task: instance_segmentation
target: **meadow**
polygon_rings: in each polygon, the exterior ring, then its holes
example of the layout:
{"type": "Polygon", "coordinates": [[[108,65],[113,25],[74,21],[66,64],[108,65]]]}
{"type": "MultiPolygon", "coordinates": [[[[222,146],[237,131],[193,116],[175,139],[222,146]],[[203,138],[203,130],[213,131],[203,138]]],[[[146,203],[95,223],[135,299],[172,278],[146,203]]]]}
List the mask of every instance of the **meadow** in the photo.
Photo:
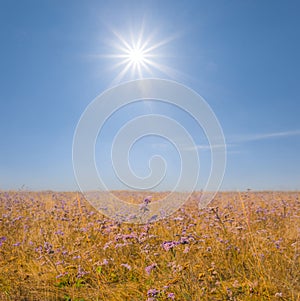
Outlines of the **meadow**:
{"type": "MultiPolygon", "coordinates": [[[[197,193],[193,194],[185,206],[171,216],[157,222],[143,225],[119,223],[100,214],[79,193],[71,192],[62,193],[48,191],[44,192],[2,191],[0,195],[0,300],[63,300],[67,301],[108,300],[134,300],[151,301],[188,300],[192,301],[205,300],[300,300],[300,207],[299,192],[219,192],[208,207],[201,209],[197,207],[197,193]]],[[[125,199],[132,199],[137,202],[143,202],[143,195],[120,191],[119,194],[125,199]]],[[[160,193],[153,193],[153,200],[161,198],[160,193]]]]}

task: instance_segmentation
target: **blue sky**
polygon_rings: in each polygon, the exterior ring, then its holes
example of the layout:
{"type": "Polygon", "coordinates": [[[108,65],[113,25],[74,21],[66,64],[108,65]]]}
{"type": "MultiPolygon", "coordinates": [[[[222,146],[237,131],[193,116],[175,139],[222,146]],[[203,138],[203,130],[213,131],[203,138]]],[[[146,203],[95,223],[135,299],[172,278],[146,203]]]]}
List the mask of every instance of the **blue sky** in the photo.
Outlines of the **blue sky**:
{"type": "MultiPolygon", "coordinates": [[[[300,179],[300,84],[300,32],[300,1],[6,1],[0,1],[0,96],[1,108],[0,131],[0,189],[36,189],[72,190],[78,189],[73,172],[72,161],[72,142],[75,129],[81,115],[90,102],[98,95],[113,85],[138,77],[128,73],[120,81],[117,77],[122,67],[114,68],[118,62],[117,58],[109,58],[108,54],[119,54],[116,45],[120,42],[113,32],[117,32],[125,39],[129,39],[130,35],[137,36],[144,25],[144,39],[150,36],[152,44],[169,40],[155,51],[157,64],[168,66],[167,73],[152,67],[150,76],[174,80],[191,88],[206,100],[220,121],[228,147],[226,171],[222,186],[223,190],[264,189],[300,189],[300,179]]],[[[111,141],[117,125],[141,114],[156,113],[169,115],[183,123],[195,139],[200,151],[200,158],[204,175],[209,171],[209,157],[203,132],[182,112],[178,109],[149,101],[147,106],[138,104],[112,116],[103,133],[103,141],[111,141]]],[[[179,161],[174,148],[160,138],[151,137],[132,148],[132,168],[142,176],[147,174],[147,157],[157,152],[167,159],[170,170],[161,189],[168,189],[173,183],[179,161]]],[[[96,160],[110,188],[119,188],[107,160],[107,146],[98,139],[96,160]]],[[[203,186],[201,174],[198,189],[203,186]]]]}

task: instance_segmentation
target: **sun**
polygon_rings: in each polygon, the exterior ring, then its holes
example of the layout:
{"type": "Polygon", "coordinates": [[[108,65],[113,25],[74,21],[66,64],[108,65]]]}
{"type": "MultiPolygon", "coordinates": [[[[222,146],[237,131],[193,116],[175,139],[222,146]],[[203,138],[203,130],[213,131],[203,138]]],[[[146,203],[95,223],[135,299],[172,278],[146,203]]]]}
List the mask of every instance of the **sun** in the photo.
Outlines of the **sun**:
{"type": "Polygon", "coordinates": [[[138,49],[131,49],[128,54],[128,58],[132,64],[137,65],[141,64],[141,65],[145,64],[145,54],[142,49],[136,48],[138,49]]]}
{"type": "Polygon", "coordinates": [[[117,39],[113,43],[113,50],[114,54],[111,54],[105,57],[114,58],[117,62],[113,66],[114,68],[120,70],[113,82],[118,83],[126,77],[132,79],[138,79],[143,78],[149,75],[150,76],[156,75],[153,71],[155,70],[167,74],[171,69],[163,65],[160,58],[164,56],[160,52],[163,46],[170,42],[175,37],[170,37],[158,42],[154,42],[153,34],[148,37],[145,37],[143,27],[139,33],[140,34],[135,35],[131,33],[130,38],[127,39],[119,33],[115,31],[112,31],[117,39]]]}
{"type": "Polygon", "coordinates": [[[130,68],[133,73],[137,72],[138,74],[141,78],[143,71],[143,69],[147,69],[147,65],[151,65],[151,61],[149,61],[149,57],[150,55],[143,48],[138,45],[134,45],[133,47],[129,47],[128,49],[123,49],[124,53],[123,57],[124,57],[123,63],[127,65],[129,70],[130,68]]]}
{"type": "Polygon", "coordinates": [[[142,78],[146,73],[150,73],[151,70],[150,67],[155,65],[153,59],[155,56],[154,50],[155,51],[158,45],[151,45],[150,39],[144,40],[142,39],[144,38],[141,32],[136,39],[133,37],[128,41],[122,36],[116,33],[115,34],[120,42],[116,46],[116,50],[120,53],[112,56],[120,61],[115,66],[117,67],[121,67],[121,71],[118,75],[118,79],[120,80],[128,73],[130,73],[132,78],[142,78]]]}

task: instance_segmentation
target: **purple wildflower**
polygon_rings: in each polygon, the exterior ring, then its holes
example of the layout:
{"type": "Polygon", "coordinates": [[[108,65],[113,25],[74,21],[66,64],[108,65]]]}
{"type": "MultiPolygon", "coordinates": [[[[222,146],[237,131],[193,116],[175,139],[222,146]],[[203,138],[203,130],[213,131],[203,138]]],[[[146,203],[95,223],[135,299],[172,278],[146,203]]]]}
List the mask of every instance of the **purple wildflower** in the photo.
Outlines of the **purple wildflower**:
{"type": "Polygon", "coordinates": [[[108,265],[109,263],[107,259],[104,259],[102,263],[102,265],[108,265]]]}
{"type": "Polygon", "coordinates": [[[3,236],[1,237],[0,238],[0,248],[2,246],[4,241],[8,240],[7,239],[7,238],[3,236]]]}
{"type": "Polygon", "coordinates": [[[183,244],[188,244],[189,242],[189,238],[187,237],[181,237],[180,239],[180,243],[183,244]]]}
{"type": "Polygon", "coordinates": [[[22,216],[18,216],[18,217],[12,220],[12,223],[14,223],[14,222],[19,220],[23,218],[22,216]]]}
{"type": "Polygon", "coordinates": [[[183,252],[184,254],[185,252],[185,254],[189,252],[189,248],[190,247],[186,246],[183,252]]]}
{"type": "Polygon", "coordinates": [[[152,297],[154,297],[158,295],[160,291],[154,288],[155,289],[149,289],[147,293],[147,296],[152,297]]]}
{"type": "Polygon", "coordinates": [[[148,204],[144,203],[143,202],[140,206],[140,210],[144,212],[149,211],[148,206],[148,204]]]}
{"type": "Polygon", "coordinates": [[[122,238],[123,238],[123,242],[124,241],[128,239],[137,238],[137,234],[133,232],[129,233],[131,234],[124,234],[122,238]]]}
{"type": "Polygon", "coordinates": [[[274,242],[276,248],[279,249],[280,249],[281,245],[281,243],[283,240],[284,239],[280,238],[278,240],[274,242]]]}
{"type": "Polygon", "coordinates": [[[152,196],[149,196],[145,198],[143,202],[144,203],[148,205],[151,201],[152,196]]]}
{"type": "Polygon", "coordinates": [[[89,273],[87,272],[81,268],[80,264],[78,267],[77,278],[81,278],[85,275],[89,273]]]}
{"type": "Polygon", "coordinates": [[[178,245],[178,242],[174,241],[167,241],[163,243],[162,246],[166,252],[167,251],[168,251],[173,248],[177,245],[178,245]]]}
{"type": "Polygon", "coordinates": [[[147,224],[143,226],[143,229],[147,234],[148,232],[150,229],[150,228],[149,224],[147,224]]]}
{"type": "Polygon", "coordinates": [[[113,242],[114,241],[109,241],[104,245],[103,250],[106,250],[113,242]]]}
{"type": "Polygon", "coordinates": [[[56,276],[57,280],[58,279],[66,275],[68,275],[68,272],[64,272],[66,273],[62,273],[56,276]]]}
{"type": "Polygon", "coordinates": [[[140,210],[144,212],[149,211],[148,206],[148,205],[151,201],[151,196],[147,197],[146,197],[143,202],[140,206],[140,210]]]}
{"type": "Polygon", "coordinates": [[[171,292],[169,294],[168,292],[167,298],[169,298],[173,300],[175,300],[175,294],[171,292]]]}
{"type": "Polygon", "coordinates": [[[126,269],[131,270],[131,266],[129,264],[125,264],[123,263],[120,265],[126,268],[126,269]]]}
{"type": "Polygon", "coordinates": [[[127,245],[127,243],[119,243],[115,245],[115,249],[120,248],[121,248],[127,245]]]}
{"type": "Polygon", "coordinates": [[[44,244],[44,248],[47,253],[50,254],[54,253],[53,249],[52,251],[53,246],[48,242],[45,242],[44,244]]]}
{"type": "Polygon", "coordinates": [[[156,263],[152,263],[152,264],[148,266],[145,268],[145,272],[149,275],[150,275],[151,271],[158,266],[157,265],[156,263]]]}
{"type": "Polygon", "coordinates": [[[43,249],[42,250],[42,246],[39,246],[35,248],[35,250],[36,252],[41,253],[43,249]]]}

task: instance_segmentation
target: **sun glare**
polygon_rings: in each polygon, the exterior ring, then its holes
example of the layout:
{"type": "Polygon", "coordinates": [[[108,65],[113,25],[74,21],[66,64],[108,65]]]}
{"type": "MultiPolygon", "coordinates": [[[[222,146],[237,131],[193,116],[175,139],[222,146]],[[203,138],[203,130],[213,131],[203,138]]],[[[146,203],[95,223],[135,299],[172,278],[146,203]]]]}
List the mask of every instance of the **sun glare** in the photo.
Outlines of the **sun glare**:
{"type": "Polygon", "coordinates": [[[174,37],[170,37],[166,39],[159,42],[153,42],[152,36],[145,39],[142,28],[139,35],[135,36],[131,35],[131,39],[125,39],[122,35],[115,31],[113,31],[118,40],[114,42],[114,50],[115,54],[113,54],[106,56],[118,60],[118,62],[112,66],[120,70],[117,76],[113,82],[116,83],[120,82],[124,77],[129,76],[130,79],[137,78],[143,78],[148,75],[153,76],[153,70],[155,69],[170,76],[171,69],[158,62],[158,58],[161,57],[161,53],[158,52],[159,48],[170,42],[174,37]]]}
{"type": "Polygon", "coordinates": [[[141,64],[145,63],[145,57],[143,51],[140,49],[131,49],[128,55],[129,60],[134,64],[141,64]]]}

